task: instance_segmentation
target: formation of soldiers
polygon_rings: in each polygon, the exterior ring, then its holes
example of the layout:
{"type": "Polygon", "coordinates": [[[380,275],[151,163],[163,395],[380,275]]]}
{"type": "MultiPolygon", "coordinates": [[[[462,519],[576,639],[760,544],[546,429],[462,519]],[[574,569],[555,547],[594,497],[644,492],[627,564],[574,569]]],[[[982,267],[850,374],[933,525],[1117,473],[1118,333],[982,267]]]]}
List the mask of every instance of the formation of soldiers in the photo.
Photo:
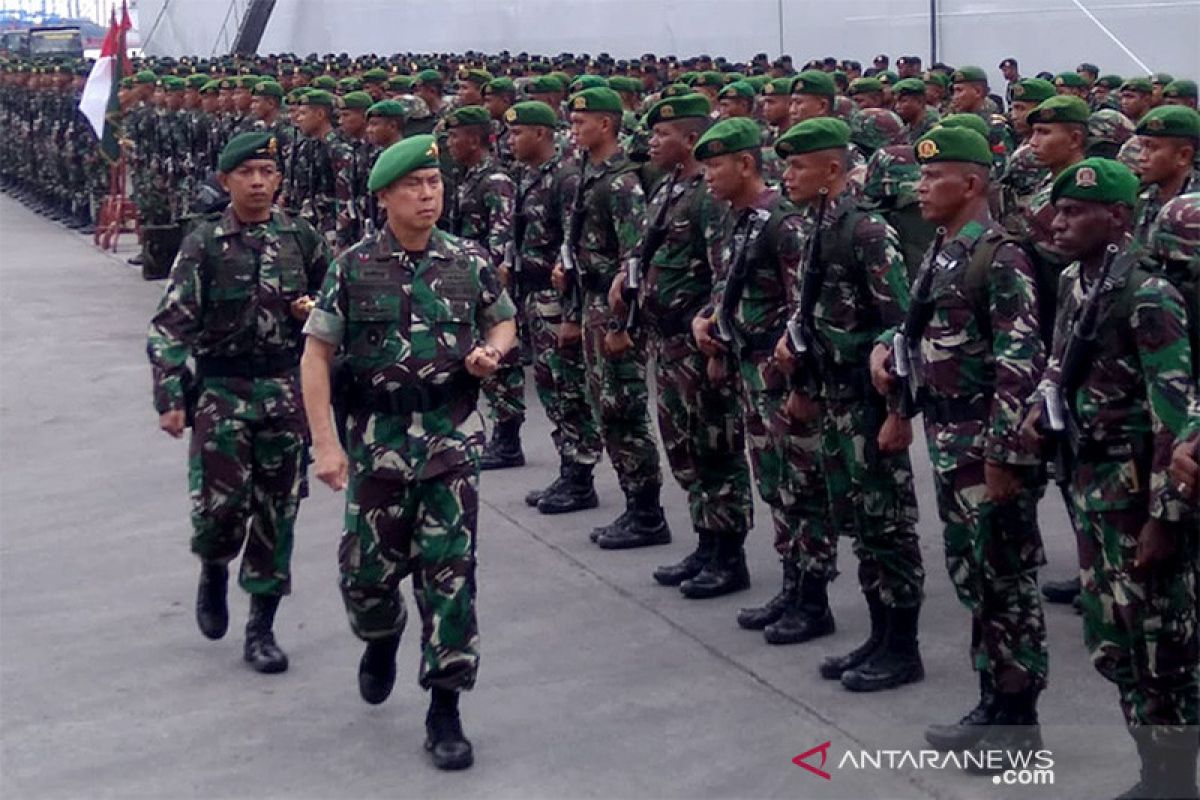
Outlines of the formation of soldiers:
{"type": "MultiPolygon", "coordinates": [[[[560,476],[525,499],[539,514],[564,514],[598,505],[592,472],[607,452],[625,499],[625,511],[590,536],[601,549],[625,549],[669,543],[653,414],[671,475],[686,492],[696,548],[681,562],[656,568],[653,579],[697,600],[749,588],[744,546],[753,524],[752,490],[767,504],[783,575],[777,596],[737,618],[774,645],[803,643],[836,630],[826,590],[837,574],[837,540],[850,537],[872,632],[859,648],[821,664],[820,674],[857,693],[884,690],[924,679],[917,635],[925,572],[916,536],[917,504],[909,455],[914,417],[924,420],[951,581],[972,618],[971,667],[979,674],[980,702],[956,723],[931,726],[925,736],[935,748],[1013,752],[1039,749],[1037,700],[1048,679],[1042,600],[1077,602],[1096,669],[1115,684],[1143,765],[1140,782],[1125,797],[1194,796],[1200,706],[1197,627],[1200,268],[1200,131],[1196,82],[1161,74],[1120,79],[1084,63],[1076,71],[1025,78],[1012,58],[1000,63],[1008,87],[994,94],[983,69],[879,57],[869,70],[854,61],[816,60],[797,70],[790,59],[719,60],[466,54],[146,61],[122,89],[130,175],[144,225],[170,226],[218,207],[195,197],[230,141],[247,132],[269,133],[280,170],[277,209],[306,221],[336,260],[337,282],[405,250],[392,237],[376,171],[408,141],[440,168],[439,247],[479,268],[488,304],[514,307],[524,345],[497,356],[481,386],[493,422],[491,440],[471,457],[484,470],[522,466],[526,362],[552,425],[560,476]],[[1059,486],[1079,544],[1081,579],[1039,587],[1038,572],[1045,562],[1036,511],[1051,477],[1059,486]]],[[[395,614],[382,624],[369,613],[372,595],[354,595],[365,567],[344,552],[343,585],[357,634],[371,642],[360,676],[385,674],[395,614]]],[[[344,327],[403,300],[380,294],[351,306],[327,281],[307,333],[340,344],[344,327]]],[[[5,65],[5,114],[67,96],[69,81],[5,65]]],[[[77,195],[38,181],[45,163],[21,149],[4,177],[37,196],[77,195]]],[[[391,408],[409,414],[434,402],[426,391],[391,408]]],[[[366,324],[350,360],[380,345],[366,324]]],[[[359,543],[387,535],[361,529],[359,543]]]]}

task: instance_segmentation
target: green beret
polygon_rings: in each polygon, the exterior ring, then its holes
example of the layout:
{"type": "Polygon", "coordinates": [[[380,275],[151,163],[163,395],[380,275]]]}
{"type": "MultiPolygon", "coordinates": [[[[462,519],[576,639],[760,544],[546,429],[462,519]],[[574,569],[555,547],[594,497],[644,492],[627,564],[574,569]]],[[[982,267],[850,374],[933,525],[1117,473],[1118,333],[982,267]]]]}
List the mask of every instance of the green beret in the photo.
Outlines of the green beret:
{"type": "Polygon", "coordinates": [[[564,91],[564,86],[558,78],[552,75],[542,75],[530,81],[526,86],[526,92],[529,94],[540,94],[559,93],[564,91]]]}
{"type": "Polygon", "coordinates": [[[935,128],[916,141],[915,148],[918,161],[922,164],[944,162],[970,163],[991,168],[993,161],[993,155],[987,138],[967,127],[947,127],[943,125],[935,128]]]}
{"type": "Polygon", "coordinates": [[[345,109],[356,110],[368,110],[375,102],[372,96],[364,91],[354,91],[346,94],[341,98],[341,107],[345,109]]]}
{"type": "Polygon", "coordinates": [[[386,82],[390,76],[386,70],[377,67],[369,69],[362,73],[361,80],[363,84],[381,84],[386,82]]]}
{"type": "Polygon", "coordinates": [[[893,85],[899,81],[899,77],[897,73],[886,70],[879,73],[875,76],[882,85],[888,86],[893,85]]]}
{"type": "Polygon", "coordinates": [[[608,80],[608,86],[614,90],[620,92],[625,92],[639,94],[643,91],[643,86],[642,82],[634,78],[622,76],[614,76],[608,80]]]}
{"type": "Polygon", "coordinates": [[[485,70],[479,69],[465,69],[458,73],[458,80],[472,83],[481,87],[492,81],[495,76],[485,70]]]}
{"type": "Polygon", "coordinates": [[[1165,86],[1162,93],[1164,98],[1186,98],[1197,99],[1198,95],[1197,83],[1195,81],[1180,79],[1172,82],[1165,86]]]}
{"type": "Polygon", "coordinates": [[[1186,106],[1164,105],[1151,110],[1137,123],[1136,134],[1140,136],[1175,137],[1200,141],[1200,112],[1186,106]]]}
{"type": "Polygon", "coordinates": [[[335,99],[333,95],[322,89],[310,89],[298,98],[298,105],[323,107],[331,109],[335,107],[335,99]]]}
{"type": "Polygon", "coordinates": [[[1102,76],[1095,82],[1095,86],[1103,87],[1112,90],[1117,90],[1124,84],[1124,80],[1120,75],[1111,74],[1102,76]]]}
{"type": "Polygon", "coordinates": [[[1018,102],[1029,102],[1040,103],[1056,96],[1056,90],[1054,84],[1047,80],[1035,78],[1018,80],[1010,86],[1010,95],[1012,100],[1018,102]]]}
{"type": "Polygon", "coordinates": [[[753,75],[745,79],[755,90],[756,93],[762,93],[765,88],[771,81],[770,76],[763,74],[765,75],[753,75]]]}
{"type": "Polygon", "coordinates": [[[792,91],[792,86],[795,79],[791,77],[783,77],[767,81],[763,86],[761,91],[764,96],[790,95],[792,91]]]}
{"type": "Polygon", "coordinates": [[[1153,93],[1153,86],[1150,80],[1146,78],[1132,78],[1124,82],[1120,87],[1120,91],[1132,91],[1140,93],[1149,94],[1153,93]]]}
{"type": "MultiPolygon", "coordinates": [[[[131,89],[134,85],[134,78],[131,76],[127,76],[121,79],[120,84],[120,88],[131,89]]],[[[18,72],[24,72],[26,67],[22,66],[18,68],[18,72]]]]}
{"type": "Polygon", "coordinates": [[[1160,73],[1151,74],[1149,79],[1152,84],[1162,85],[1164,86],[1174,81],[1173,76],[1167,73],[1160,73]]]}
{"type": "Polygon", "coordinates": [[[697,74],[692,82],[692,87],[697,87],[701,86],[708,87],[719,87],[725,85],[726,81],[723,73],[715,71],[705,71],[697,74]]]}
{"type": "Polygon", "coordinates": [[[238,88],[248,89],[252,90],[261,80],[260,76],[254,75],[244,75],[236,79],[238,88]]]}
{"type": "Polygon", "coordinates": [[[337,80],[337,88],[346,92],[361,90],[363,83],[359,78],[353,77],[348,77],[337,80]]]}
{"type": "Polygon", "coordinates": [[[461,106],[446,117],[446,128],[455,128],[469,126],[489,125],[491,120],[489,113],[482,105],[461,106]]]}
{"type": "Polygon", "coordinates": [[[675,97],[693,93],[695,90],[689,85],[682,83],[676,83],[666,86],[660,93],[660,97],[663,98],[675,97]]]}
{"type": "Polygon", "coordinates": [[[602,77],[595,75],[581,75],[574,79],[570,84],[570,88],[574,94],[587,89],[598,88],[608,88],[608,82],[602,77]]]}
{"type": "Polygon", "coordinates": [[[436,168],[440,167],[438,146],[432,135],[418,135],[403,139],[387,148],[377,159],[369,174],[368,191],[375,192],[381,190],[397,180],[417,170],[428,168],[436,168]]]}
{"type": "Polygon", "coordinates": [[[271,97],[282,100],[285,94],[282,86],[273,80],[266,80],[258,83],[252,90],[253,96],[264,96],[271,97]]]}
{"type": "Polygon", "coordinates": [[[950,78],[943,72],[935,70],[925,71],[922,79],[927,84],[934,84],[944,89],[949,87],[950,83],[950,78]]]}
{"type": "Polygon", "coordinates": [[[988,80],[985,72],[982,68],[975,66],[965,66],[954,71],[951,77],[951,83],[955,84],[962,83],[980,83],[987,84],[988,80]]]}
{"type": "Polygon", "coordinates": [[[883,85],[878,79],[871,77],[865,77],[856,79],[850,83],[848,94],[852,96],[856,94],[870,92],[883,92],[883,85]]]}
{"type": "Polygon", "coordinates": [[[689,87],[693,85],[699,73],[694,71],[687,71],[680,74],[677,79],[678,82],[688,85],[689,87]]]}
{"type": "Polygon", "coordinates": [[[740,80],[729,84],[721,89],[718,96],[722,99],[741,99],[752,100],[756,95],[754,88],[750,83],[744,80],[740,80]]]}
{"type": "Polygon", "coordinates": [[[369,120],[374,117],[393,118],[399,118],[404,119],[407,115],[404,105],[397,101],[393,100],[384,100],[373,104],[367,109],[366,116],[369,120]]]}
{"type": "Polygon", "coordinates": [[[1082,76],[1075,72],[1064,72],[1055,76],[1053,83],[1057,87],[1080,88],[1088,88],[1088,82],[1082,76]]]}
{"type": "Polygon", "coordinates": [[[938,124],[948,127],[955,128],[965,128],[976,132],[985,138],[989,137],[989,129],[988,125],[979,115],[972,113],[959,113],[948,115],[941,119],[938,124]]]}
{"type": "Polygon", "coordinates": [[[1042,102],[1030,112],[1026,119],[1028,124],[1071,123],[1087,125],[1090,117],[1090,110],[1086,102],[1079,97],[1067,95],[1063,95],[1050,98],[1042,102]]]}
{"type": "Polygon", "coordinates": [[[134,75],[134,82],[138,84],[153,84],[157,79],[157,75],[151,70],[141,70],[134,75]]]}
{"type": "Polygon", "coordinates": [[[337,81],[332,76],[326,75],[320,75],[313,79],[310,85],[313,89],[317,89],[332,92],[337,89],[337,81]]]}
{"type": "Polygon", "coordinates": [[[569,108],[572,112],[604,112],[621,114],[623,110],[619,95],[611,89],[606,87],[597,87],[584,90],[575,94],[571,98],[569,108]]]}
{"type": "Polygon", "coordinates": [[[551,128],[557,128],[559,121],[558,117],[554,111],[548,104],[538,101],[528,101],[515,104],[505,111],[504,120],[508,125],[536,125],[551,128]]]}
{"type": "Polygon", "coordinates": [[[263,159],[276,160],[278,155],[278,144],[274,134],[267,132],[257,132],[253,131],[239,134],[231,138],[220,154],[218,162],[218,170],[223,173],[228,173],[235,169],[244,162],[251,159],[263,159]]]}
{"type": "Polygon", "coordinates": [[[653,105],[646,114],[644,123],[647,128],[651,128],[660,122],[686,118],[707,118],[711,110],[710,104],[707,97],[696,92],[662,99],[653,105]]]}
{"type": "Polygon", "coordinates": [[[700,161],[730,153],[760,148],[762,143],[760,126],[752,119],[744,117],[723,120],[713,125],[699,140],[694,148],[694,155],[700,161]]]}
{"type": "Polygon", "coordinates": [[[795,78],[792,88],[792,94],[805,94],[821,96],[832,98],[836,96],[837,92],[833,78],[827,73],[819,70],[807,70],[802,72],[795,78]]]}
{"type": "Polygon", "coordinates": [[[516,89],[515,84],[511,78],[503,77],[492,80],[483,87],[482,92],[483,96],[506,95],[515,95],[516,89]]]}
{"type": "Polygon", "coordinates": [[[225,91],[232,90],[236,85],[235,79],[225,78],[220,81],[219,86],[219,90],[225,91]]]}
{"type": "Polygon", "coordinates": [[[195,73],[187,77],[186,82],[188,88],[195,89],[202,89],[210,80],[208,75],[201,73],[195,73]]]}
{"type": "Polygon", "coordinates": [[[440,73],[434,69],[423,69],[416,74],[415,83],[418,85],[430,84],[428,85],[440,85],[445,81],[440,73]]]}
{"type": "Polygon", "coordinates": [[[395,91],[406,91],[411,89],[414,83],[414,79],[410,76],[406,75],[394,75],[389,78],[385,84],[388,89],[395,91]]]}
{"type": "Polygon", "coordinates": [[[215,80],[208,80],[199,90],[200,94],[215,94],[219,91],[220,85],[220,81],[213,79],[215,80]]]}
{"type": "Polygon", "coordinates": [[[158,86],[166,91],[182,91],[186,88],[186,84],[184,80],[175,76],[167,76],[162,78],[158,82],[158,86]]]}
{"type": "Polygon", "coordinates": [[[1051,199],[1055,204],[1061,197],[1099,203],[1117,203],[1132,207],[1136,204],[1139,188],[1139,181],[1136,175],[1122,163],[1111,159],[1091,157],[1072,165],[1059,174],[1053,182],[1051,199]]]}
{"type": "Polygon", "coordinates": [[[842,120],[831,117],[819,117],[803,121],[792,127],[778,139],[775,145],[775,151],[781,158],[825,150],[844,149],[848,146],[850,139],[850,127],[842,120]]]}
{"type": "Polygon", "coordinates": [[[893,87],[893,91],[896,96],[924,95],[926,90],[924,82],[916,78],[907,78],[897,82],[893,87]]]}

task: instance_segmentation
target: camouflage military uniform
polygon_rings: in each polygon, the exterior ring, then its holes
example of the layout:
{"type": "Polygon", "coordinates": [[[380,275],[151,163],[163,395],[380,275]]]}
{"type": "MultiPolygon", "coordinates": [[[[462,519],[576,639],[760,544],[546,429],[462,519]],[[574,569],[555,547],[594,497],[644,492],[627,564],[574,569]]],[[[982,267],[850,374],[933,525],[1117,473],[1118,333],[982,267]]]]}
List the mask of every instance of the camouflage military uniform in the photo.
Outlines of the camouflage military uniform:
{"type": "Polygon", "coordinates": [[[936,108],[930,106],[926,106],[923,116],[916,124],[908,125],[904,128],[907,134],[909,144],[914,144],[922,136],[929,131],[939,123],[941,119],[941,115],[936,108]]]}
{"type": "Polygon", "coordinates": [[[368,215],[367,190],[368,177],[373,161],[374,148],[369,142],[351,139],[340,135],[343,156],[335,178],[336,195],[340,199],[337,206],[337,245],[339,249],[345,249],[358,242],[366,231],[366,220],[368,215]]]}
{"type": "Polygon", "coordinates": [[[348,439],[351,476],[346,499],[346,529],[339,549],[340,583],[352,630],[365,642],[400,635],[407,620],[398,582],[411,572],[422,623],[421,686],[456,690],[471,689],[478,669],[478,635],[475,608],[476,529],[478,520],[478,465],[483,443],[483,425],[476,409],[478,382],[465,371],[464,359],[489,327],[513,317],[514,309],[482,247],[435,229],[424,254],[406,254],[389,229],[340,255],[331,268],[304,332],[335,347],[345,345],[355,386],[351,393],[348,439]]]}
{"type": "MultiPolygon", "coordinates": [[[[1001,222],[1010,233],[1021,234],[1027,230],[1023,225],[1023,220],[1029,218],[1029,210],[1031,202],[1040,189],[1046,191],[1048,186],[1049,170],[1041,164],[1029,143],[1025,142],[1018,146],[1009,159],[1001,179],[1002,207],[1001,222]]],[[[1046,208],[1045,198],[1049,196],[1044,194],[1038,206],[1046,208]]]]}
{"type": "MultiPolygon", "coordinates": [[[[1138,244],[1144,246],[1149,245],[1149,237],[1153,226],[1164,205],[1173,198],[1162,198],[1160,188],[1156,183],[1145,188],[1139,196],[1137,209],[1135,211],[1135,222],[1133,231],[1134,241],[1138,244]]],[[[1182,186],[1177,196],[1189,193],[1200,189],[1200,165],[1196,165],[1182,186]]]]}
{"type": "Polygon", "coordinates": [[[887,223],[896,232],[909,276],[913,277],[934,235],[936,226],[921,217],[916,188],[920,175],[920,168],[912,145],[891,145],[880,148],[872,155],[864,173],[861,204],[864,208],[879,212],[887,223]]]}
{"type": "Polygon", "coordinates": [[[722,538],[740,547],[752,523],[752,501],[748,466],[745,459],[745,438],[736,385],[714,385],[707,376],[707,358],[699,351],[691,332],[692,319],[711,297],[712,279],[707,236],[716,230],[719,211],[699,174],[676,183],[668,194],[669,181],[664,180],[648,202],[647,218],[654,220],[663,204],[669,204],[664,218],[665,240],[655,253],[641,287],[642,303],[656,365],[657,413],[665,454],[676,480],[687,493],[692,523],[697,532],[722,538]]]}
{"type": "Polygon", "coordinates": [[[290,302],[319,288],[330,256],[316,232],[307,224],[276,211],[267,223],[242,224],[229,208],[218,217],[206,221],[185,239],[149,331],[148,354],[153,367],[155,408],[161,413],[186,407],[185,390],[191,378],[185,363],[190,354],[196,359],[198,392],[189,461],[189,482],[192,504],[192,551],[206,562],[228,563],[245,544],[240,583],[251,594],[279,595],[289,592],[293,529],[301,495],[306,434],[297,368],[301,346],[300,323],[290,315],[290,302]]]}
{"type": "Polygon", "coordinates": [[[302,137],[297,146],[294,171],[290,181],[293,194],[286,195],[289,206],[321,233],[332,248],[338,244],[339,209],[352,201],[347,184],[338,185],[337,176],[350,168],[352,157],[350,149],[333,129],[322,138],[302,137]]]}
{"type": "Polygon", "coordinates": [[[1035,508],[1042,490],[1034,474],[1039,458],[1022,452],[1017,433],[1025,401],[1031,394],[1044,361],[1044,348],[1039,334],[1035,272],[1021,248],[1002,243],[979,275],[972,275],[971,258],[986,236],[999,236],[995,222],[971,222],[946,243],[939,258],[933,283],[934,311],[920,342],[920,378],[931,394],[923,413],[944,537],[947,566],[960,601],[972,612],[972,664],[1001,692],[1039,691],[1045,684],[1047,668],[1045,629],[1036,571],[1045,561],[1035,508]],[[985,460],[1021,471],[1026,485],[1012,502],[1000,506],[987,499],[984,478],[985,460]]]}
{"type": "Polygon", "coordinates": [[[578,170],[558,155],[533,170],[529,169],[522,175],[515,202],[515,214],[521,217],[520,272],[512,277],[522,304],[534,354],[533,374],[536,390],[552,426],[552,439],[563,463],[594,466],[601,456],[601,442],[596,417],[588,401],[586,389],[586,371],[581,342],[560,347],[558,340],[559,329],[564,317],[562,296],[551,284],[551,272],[558,259],[565,232],[565,219],[579,179],[578,170]]]}
{"type": "MultiPolygon", "coordinates": [[[[1172,444],[1185,428],[1190,393],[1194,391],[1183,298],[1165,279],[1123,269],[1118,260],[1116,280],[1102,301],[1100,335],[1089,360],[1090,366],[1070,405],[1082,434],[1069,487],[1077,517],[1085,640],[1096,669],[1119,688],[1121,708],[1133,733],[1147,725],[1154,740],[1200,722],[1197,688],[1200,645],[1197,633],[1194,563],[1187,558],[1171,559],[1146,576],[1133,570],[1142,525],[1151,518],[1174,524],[1177,553],[1196,552],[1198,532],[1166,471],[1172,444]]],[[[1088,286],[1077,261],[1063,271],[1053,354],[1042,385],[1058,385],[1063,350],[1088,286]]]]}
{"type": "MultiPolygon", "coordinates": [[[[462,172],[450,200],[447,214],[449,230],[456,235],[479,243],[485,248],[493,265],[497,267],[504,262],[507,248],[513,237],[514,208],[516,191],[513,181],[490,155],[486,155],[480,163],[462,172]]],[[[483,391],[497,423],[525,421],[525,393],[524,370],[521,364],[519,348],[514,348],[504,358],[500,369],[483,382],[483,391]]]]}

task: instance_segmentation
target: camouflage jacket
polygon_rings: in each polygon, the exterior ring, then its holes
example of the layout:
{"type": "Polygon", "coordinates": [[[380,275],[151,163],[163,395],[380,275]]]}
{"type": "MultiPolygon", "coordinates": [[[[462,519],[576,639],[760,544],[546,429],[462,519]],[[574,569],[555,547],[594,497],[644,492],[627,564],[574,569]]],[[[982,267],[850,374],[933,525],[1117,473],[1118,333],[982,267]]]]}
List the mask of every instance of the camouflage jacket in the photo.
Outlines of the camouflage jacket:
{"type": "Polygon", "coordinates": [[[901,208],[917,202],[916,186],[920,178],[920,167],[916,159],[915,150],[912,145],[893,145],[880,148],[870,157],[865,170],[862,189],[862,202],[869,208],[901,208]]]}
{"type": "Polygon", "coordinates": [[[905,126],[909,144],[914,144],[919,138],[927,133],[941,121],[941,115],[935,107],[927,106],[921,119],[916,124],[905,126]]]}
{"type": "Polygon", "coordinates": [[[245,225],[238,220],[231,207],[199,224],[183,241],[164,294],[150,323],[147,350],[153,370],[155,408],[160,412],[183,408],[187,357],[252,358],[298,356],[302,345],[301,324],[290,314],[290,302],[302,296],[315,293],[323,281],[330,255],[318,233],[306,223],[276,210],[268,222],[245,225]]]}
{"type": "Polygon", "coordinates": [[[1019,224],[1014,222],[1014,227],[1019,227],[1019,235],[1031,245],[1040,257],[1051,263],[1062,265],[1066,263],[1066,256],[1055,247],[1051,225],[1056,213],[1051,201],[1054,176],[1048,172],[1029,199],[1023,216],[1019,224]]]}
{"type": "Polygon", "coordinates": [[[1000,244],[978,286],[970,286],[969,260],[986,235],[998,235],[1001,229],[989,218],[968,223],[956,236],[947,239],[937,260],[932,289],[934,309],[920,341],[920,374],[932,401],[977,402],[988,407],[986,416],[963,422],[936,423],[926,413],[926,428],[933,467],[940,473],[983,460],[998,463],[1033,465],[1040,459],[1022,449],[1017,430],[1046,358],[1040,333],[1035,270],[1024,251],[1014,244],[1000,244]]]}
{"type": "MultiPolygon", "coordinates": [[[[1152,227],[1164,205],[1173,198],[1167,197],[1162,197],[1159,184],[1152,184],[1144,189],[1139,196],[1135,216],[1135,223],[1133,232],[1134,242],[1140,246],[1148,246],[1152,227]]],[[[1200,165],[1195,165],[1179,191],[1179,195],[1186,194],[1200,189],[1200,165]]]]}
{"type": "Polygon", "coordinates": [[[337,205],[337,248],[344,249],[356,243],[363,236],[367,214],[367,186],[370,169],[373,162],[372,157],[373,146],[365,140],[353,140],[339,134],[345,156],[339,165],[335,181],[336,193],[339,199],[346,198],[337,205]]]}
{"type": "MultiPolygon", "coordinates": [[[[334,260],[303,333],[336,347],[343,345],[357,388],[373,395],[394,396],[420,389],[478,387],[465,370],[464,359],[493,325],[512,318],[516,311],[482,246],[435,229],[424,253],[411,255],[402,249],[389,228],[361,242],[334,260]]],[[[478,459],[484,435],[475,392],[466,389],[451,392],[442,406],[423,412],[390,414],[351,404],[348,454],[354,471],[409,482],[430,479],[478,459]]]]}
{"type": "Polygon", "coordinates": [[[352,150],[331,130],[322,138],[303,137],[298,145],[294,161],[295,174],[291,176],[290,187],[285,187],[289,208],[294,209],[327,238],[332,247],[336,242],[340,208],[351,200],[347,184],[338,185],[337,176],[347,169],[352,160],[352,150]]]}
{"type": "MultiPolygon", "coordinates": [[[[1090,368],[1072,397],[1066,398],[1083,437],[1100,442],[1135,442],[1134,453],[1149,451],[1139,471],[1136,454],[1124,460],[1079,460],[1072,480],[1086,509],[1096,511],[1128,508],[1145,501],[1145,491],[1150,491],[1150,513],[1158,519],[1180,520],[1183,506],[1167,473],[1173,444],[1186,428],[1190,398],[1195,389],[1191,375],[1191,356],[1183,298],[1167,280],[1151,274],[1131,281],[1128,268],[1114,276],[1113,286],[1102,295],[1100,334],[1088,361],[1090,368]],[[1143,484],[1149,464],[1149,486],[1143,484]]],[[[1062,272],[1059,291],[1060,309],[1056,322],[1052,352],[1041,387],[1060,384],[1062,354],[1090,283],[1081,280],[1081,265],[1075,261],[1062,272]]]]}
{"type": "Polygon", "coordinates": [[[460,176],[451,198],[447,216],[450,233],[484,245],[493,265],[498,266],[503,262],[508,244],[512,240],[516,189],[514,182],[501,168],[489,154],[476,166],[460,171],[460,176]]]}
{"type": "Polygon", "coordinates": [[[559,156],[554,156],[542,165],[522,171],[514,205],[514,239],[519,226],[521,235],[519,242],[522,278],[532,285],[547,286],[552,269],[558,260],[561,246],[564,240],[569,210],[579,179],[579,171],[573,164],[559,156]]]}
{"type": "Polygon", "coordinates": [[[1009,232],[1015,235],[1030,235],[1025,223],[1028,218],[1030,203],[1040,187],[1048,186],[1049,171],[1037,158],[1031,146],[1026,142],[1019,145],[1009,160],[1001,180],[1002,204],[1001,222],[1009,232]]]}

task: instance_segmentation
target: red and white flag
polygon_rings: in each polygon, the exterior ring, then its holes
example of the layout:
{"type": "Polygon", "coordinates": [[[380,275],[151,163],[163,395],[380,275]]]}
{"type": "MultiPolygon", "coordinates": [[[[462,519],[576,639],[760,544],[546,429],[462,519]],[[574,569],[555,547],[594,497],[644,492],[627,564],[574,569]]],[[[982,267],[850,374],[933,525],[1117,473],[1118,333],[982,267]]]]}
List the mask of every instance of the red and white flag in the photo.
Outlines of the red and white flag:
{"type": "Polygon", "coordinates": [[[95,131],[103,154],[114,162],[119,156],[118,133],[120,122],[120,108],[118,94],[121,79],[129,69],[125,45],[127,31],[132,27],[127,10],[123,2],[122,17],[119,23],[114,10],[111,16],[110,27],[102,46],[101,52],[88,77],[79,104],[80,109],[95,131]]]}

